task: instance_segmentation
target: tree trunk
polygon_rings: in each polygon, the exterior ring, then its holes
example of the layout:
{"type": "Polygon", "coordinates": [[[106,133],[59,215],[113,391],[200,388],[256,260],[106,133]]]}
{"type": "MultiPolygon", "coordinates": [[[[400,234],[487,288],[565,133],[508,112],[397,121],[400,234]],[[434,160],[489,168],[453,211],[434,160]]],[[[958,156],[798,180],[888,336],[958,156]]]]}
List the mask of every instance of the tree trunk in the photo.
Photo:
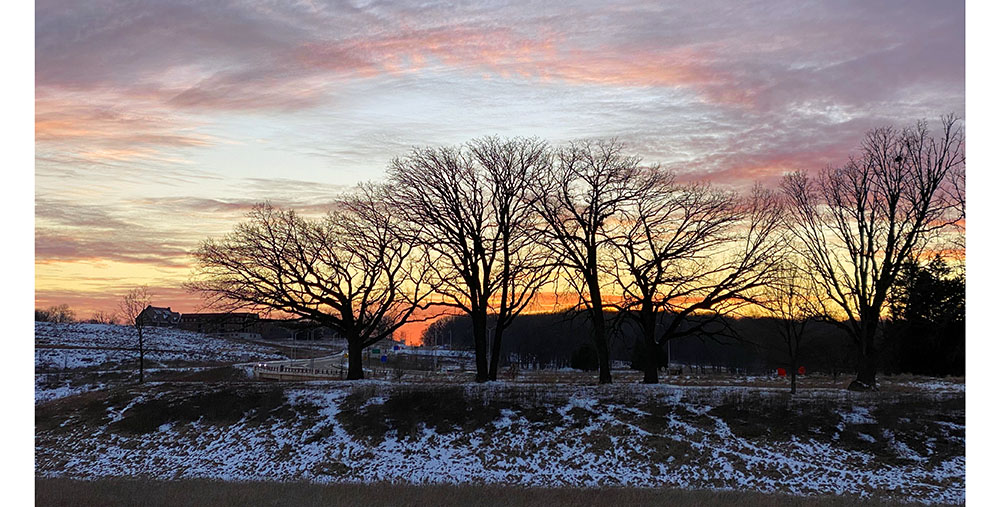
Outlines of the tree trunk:
{"type": "Polygon", "coordinates": [[[606,325],[599,283],[596,276],[587,281],[591,299],[591,321],[592,321],[595,344],[598,355],[599,371],[599,384],[608,384],[612,383],[611,369],[610,364],[610,354],[607,339],[606,325]]]}
{"type": "Polygon", "coordinates": [[[498,319],[498,324],[495,330],[493,340],[489,362],[489,366],[488,379],[491,381],[496,381],[498,372],[499,361],[500,357],[501,343],[504,330],[499,324],[499,317],[498,319]]]}
{"type": "Polygon", "coordinates": [[[476,367],[476,374],[475,381],[480,383],[488,380],[487,340],[486,336],[487,332],[487,319],[485,309],[481,311],[477,310],[472,314],[476,367]]]}
{"type": "Polygon", "coordinates": [[[876,377],[878,355],[874,345],[875,335],[877,330],[874,324],[866,326],[859,350],[858,372],[857,377],[848,387],[849,390],[856,391],[870,391],[877,390],[876,377]]]}
{"type": "Polygon", "coordinates": [[[874,353],[860,353],[858,372],[856,379],[848,386],[848,390],[861,391],[868,391],[877,390],[876,379],[877,359],[874,353]]]}
{"type": "Polygon", "coordinates": [[[643,384],[658,384],[658,363],[656,355],[656,345],[655,341],[644,340],[645,356],[644,365],[644,373],[643,384]]]}
{"type": "Polygon", "coordinates": [[[603,311],[599,308],[592,309],[592,318],[594,330],[594,337],[596,349],[598,354],[599,372],[599,384],[608,384],[612,383],[610,363],[610,355],[606,335],[606,325],[603,311]]]}
{"type": "Polygon", "coordinates": [[[644,350],[644,384],[658,384],[659,355],[658,346],[655,337],[655,315],[651,308],[642,316],[642,326],[644,350]]]}
{"type": "Polygon", "coordinates": [[[360,380],[364,378],[363,365],[363,353],[362,340],[359,338],[351,338],[348,342],[348,369],[347,380],[360,380]]]}

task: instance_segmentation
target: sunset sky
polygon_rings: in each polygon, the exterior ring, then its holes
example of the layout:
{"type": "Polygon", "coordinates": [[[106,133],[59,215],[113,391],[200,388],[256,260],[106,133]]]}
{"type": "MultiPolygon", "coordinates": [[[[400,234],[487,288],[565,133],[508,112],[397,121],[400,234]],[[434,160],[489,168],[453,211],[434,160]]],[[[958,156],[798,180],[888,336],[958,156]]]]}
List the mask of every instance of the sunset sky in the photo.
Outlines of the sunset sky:
{"type": "Polygon", "coordinates": [[[947,1],[825,2],[597,2],[568,8],[557,2],[485,2],[400,4],[385,2],[242,2],[110,1],[76,2],[38,0],[35,13],[35,305],[69,304],[84,318],[99,309],[112,309],[120,295],[132,286],[148,284],[157,304],[183,311],[197,311],[199,302],[180,288],[192,270],[191,251],[206,237],[227,232],[254,203],[264,200],[306,211],[322,211],[336,194],[360,181],[381,178],[388,161],[417,145],[457,144],[482,135],[539,136],[558,144],[571,139],[616,136],[648,162],[658,162],[689,177],[731,185],[773,181],[784,172],[842,163],[869,128],[965,112],[964,3],[947,1]]]}

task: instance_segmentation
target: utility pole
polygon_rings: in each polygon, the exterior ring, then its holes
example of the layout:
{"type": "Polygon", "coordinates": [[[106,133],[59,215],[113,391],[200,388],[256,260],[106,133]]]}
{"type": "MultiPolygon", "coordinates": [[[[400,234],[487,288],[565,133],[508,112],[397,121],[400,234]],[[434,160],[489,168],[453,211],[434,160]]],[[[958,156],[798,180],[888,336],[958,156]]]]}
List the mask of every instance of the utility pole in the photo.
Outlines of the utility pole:
{"type": "Polygon", "coordinates": [[[671,363],[671,358],[670,347],[671,341],[667,339],[667,374],[669,377],[670,373],[671,363]]]}

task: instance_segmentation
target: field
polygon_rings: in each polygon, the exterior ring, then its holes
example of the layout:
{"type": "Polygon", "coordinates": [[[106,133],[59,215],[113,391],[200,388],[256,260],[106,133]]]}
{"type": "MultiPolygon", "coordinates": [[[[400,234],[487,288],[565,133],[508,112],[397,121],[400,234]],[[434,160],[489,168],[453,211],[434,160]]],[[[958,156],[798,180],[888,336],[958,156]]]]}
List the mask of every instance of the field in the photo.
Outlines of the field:
{"type": "MultiPolygon", "coordinates": [[[[737,495],[743,504],[840,505],[874,501],[961,504],[965,497],[965,391],[962,379],[886,378],[876,393],[851,393],[841,388],[848,378],[804,377],[800,394],[789,395],[785,378],[684,375],[664,378],[664,385],[638,385],[636,372],[616,371],[617,384],[596,387],[592,373],[568,371],[521,371],[500,382],[475,385],[456,372],[421,376],[411,371],[396,381],[270,383],[252,380],[243,361],[277,360],[286,356],[261,345],[229,342],[212,345],[234,365],[195,354],[161,359],[161,376],[143,385],[119,380],[56,397],[36,397],[35,452],[38,489],[62,491],[83,503],[105,504],[104,497],[130,498],[158,490],[185,499],[191,485],[223,504],[236,504],[247,495],[302,495],[319,500],[357,490],[362,500],[378,491],[373,503],[393,504],[390,492],[443,504],[490,505],[461,500],[480,497],[477,491],[501,491],[524,506],[578,501],[606,495],[635,495],[635,502],[730,503],[725,495],[737,495]]],[[[60,504],[55,496],[42,497],[38,504],[60,504]]],[[[173,351],[184,351],[181,340],[172,340],[173,351]]]]}
{"type": "MultiPolygon", "coordinates": [[[[42,402],[131,382],[137,379],[138,362],[137,341],[135,330],[127,326],[96,324],[60,324],[35,322],[35,402],[42,402]]],[[[145,368],[149,379],[177,379],[205,369],[250,362],[287,359],[293,352],[286,346],[219,338],[182,330],[150,327],[145,330],[145,368]]],[[[309,348],[299,347],[299,354],[328,353],[330,349],[313,351],[309,348]]]]}

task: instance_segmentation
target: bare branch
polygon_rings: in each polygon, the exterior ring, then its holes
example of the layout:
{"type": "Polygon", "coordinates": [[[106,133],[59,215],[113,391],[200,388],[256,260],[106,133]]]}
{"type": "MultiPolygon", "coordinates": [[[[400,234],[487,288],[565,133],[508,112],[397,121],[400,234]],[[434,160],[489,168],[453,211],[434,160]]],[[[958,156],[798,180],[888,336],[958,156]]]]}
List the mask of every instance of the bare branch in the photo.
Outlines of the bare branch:
{"type": "Polygon", "coordinates": [[[815,179],[798,172],[785,177],[783,189],[791,204],[789,226],[796,239],[796,249],[802,253],[821,292],[825,318],[843,327],[859,347],[861,355],[858,387],[874,386],[877,348],[875,342],[888,293],[906,260],[921,253],[947,229],[959,224],[964,217],[964,136],[956,116],[943,117],[941,138],[932,138],[925,121],[902,130],[885,127],[870,131],[863,142],[860,156],[851,159],[842,167],[825,169],[815,179]]]}

